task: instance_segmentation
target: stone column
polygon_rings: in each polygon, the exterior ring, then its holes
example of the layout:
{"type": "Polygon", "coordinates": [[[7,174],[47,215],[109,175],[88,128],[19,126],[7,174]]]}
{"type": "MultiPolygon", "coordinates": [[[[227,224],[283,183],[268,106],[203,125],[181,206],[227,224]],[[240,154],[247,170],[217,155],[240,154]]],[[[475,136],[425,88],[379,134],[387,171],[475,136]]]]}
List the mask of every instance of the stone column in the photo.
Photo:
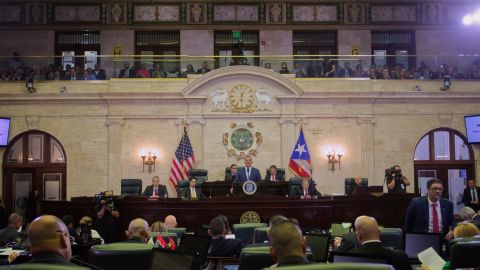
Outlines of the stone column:
{"type": "Polygon", "coordinates": [[[360,144],[361,158],[361,169],[362,177],[368,177],[370,185],[375,184],[374,161],[374,139],[373,126],[375,123],[375,119],[372,117],[362,117],[357,119],[357,123],[360,127],[361,145],[360,144]]]}
{"type": "Polygon", "coordinates": [[[180,140],[183,135],[183,128],[186,124],[188,134],[194,153],[195,153],[196,163],[195,163],[197,168],[201,168],[204,164],[203,163],[203,153],[204,155],[203,146],[203,125],[205,124],[205,120],[202,118],[187,118],[183,119],[178,119],[176,123],[178,127],[178,138],[177,142],[180,142],[180,140]]]}
{"type": "Polygon", "coordinates": [[[125,120],[121,118],[108,118],[105,123],[108,128],[108,167],[109,171],[108,176],[107,190],[113,190],[115,195],[120,193],[120,183],[122,176],[122,129],[125,124],[125,120]]]}
{"type": "Polygon", "coordinates": [[[290,160],[291,155],[297,139],[298,137],[301,121],[297,118],[280,118],[279,121],[281,133],[280,152],[281,150],[281,166],[286,169],[286,174],[285,179],[288,179],[293,176],[288,169],[288,164],[290,160]]]}

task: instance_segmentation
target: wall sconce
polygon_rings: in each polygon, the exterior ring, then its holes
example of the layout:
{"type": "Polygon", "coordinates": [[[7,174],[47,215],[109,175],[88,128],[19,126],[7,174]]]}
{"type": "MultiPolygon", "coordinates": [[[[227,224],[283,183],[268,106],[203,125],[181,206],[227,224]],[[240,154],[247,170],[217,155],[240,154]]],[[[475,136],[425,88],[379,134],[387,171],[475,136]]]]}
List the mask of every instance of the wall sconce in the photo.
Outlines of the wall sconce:
{"type": "Polygon", "coordinates": [[[335,165],[336,164],[338,163],[338,170],[342,169],[341,168],[341,159],[343,155],[344,154],[340,153],[336,154],[335,151],[331,152],[329,151],[327,155],[326,154],[328,161],[328,170],[332,172],[332,173],[336,170],[335,165]]]}
{"type": "Polygon", "coordinates": [[[152,156],[152,152],[148,152],[148,156],[144,150],[142,150],[141,155],[142,162],[143,172],[145,172],[145,166],[147,166],[147,169],[148,173],[155,172],[155,164],[157,157],[157,155],[155,151],[153,151],[153,155],[152,156]]]}

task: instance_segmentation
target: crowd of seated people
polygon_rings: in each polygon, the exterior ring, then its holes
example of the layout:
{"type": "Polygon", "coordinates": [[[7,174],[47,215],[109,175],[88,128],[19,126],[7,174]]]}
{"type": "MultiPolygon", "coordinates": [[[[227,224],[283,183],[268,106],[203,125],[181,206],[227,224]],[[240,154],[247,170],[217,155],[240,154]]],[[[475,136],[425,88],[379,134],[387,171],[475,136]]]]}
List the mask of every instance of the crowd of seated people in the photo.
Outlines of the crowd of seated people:
{"type": "MultiPolygon", "coordinates": [[[[324,59],[306,62],[295,62],[293,69],[289,69],[287,62],[280,62],[280,69],[275,71],[281,74],[293,74],[298,78],[314,78],[318,77],[337,78],[359,78],[382,79],[413,79],[428,80],[443,79],[445,75],[449,75],[451,79],[480,79],[480,59],[475,59],[472,64],[466,67],[454,66],[443,64],[436,67],[429,67],[425,61],[421,61],[418,68],[412,67],[408,68],[399,63],[394,66],[372,64],[368,69],[361,61],[340,61],[328,57],[324,59]]],[[[108,79],[105,70],[101,68],[99,63],[93,68],[85,68],[78,65],[73,66],[69,65],[61,66],[49,65],[45,68],[27,66],[16,51],[0,70],[0,81],[24,81],[30,78],[36,80],[103,80],[108,79]]],[[[185,78],[190,74],[204,74],[211,71],[207,61],[203,61],[200,68],[195,70],[192,64],[188,64],[185,70],[174,72],[168,72],[164,70],[161,63],[154,63],[152,68],[148,69],[146,63],[138,63],[131,67],[129,62],[125,62],[115,77],[122,78],[159,78],[174,77],[185,78]]],[[[262,66],[266,69],[272,70],[272,64],[266,61],[262,66]]]]}

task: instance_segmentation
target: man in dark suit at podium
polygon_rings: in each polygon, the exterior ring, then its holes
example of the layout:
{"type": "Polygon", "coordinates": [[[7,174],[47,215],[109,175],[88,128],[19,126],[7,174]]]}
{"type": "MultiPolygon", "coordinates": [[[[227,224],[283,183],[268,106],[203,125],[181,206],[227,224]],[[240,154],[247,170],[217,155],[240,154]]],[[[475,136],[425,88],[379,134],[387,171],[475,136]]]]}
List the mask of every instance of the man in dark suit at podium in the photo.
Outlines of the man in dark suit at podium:
{"type": "Polygon", "coordinates": [[[464,191],[463,196],[463,201],[465,205],[466,206],[471,207],[477,213],[480,209],[479,201],[480,189],[479,187],[476,187],[474,179],[469,179],[467,182],[467,186],[464,191]]]}
{"type": "Polygon", "coordinates": [[[238,171],[237,182],[241,184],[246,181],[251,180],[258,183],[262,181],[262,179],[260,173],[258,169],[253,167],[252,166],[253,161],[251,156],[247,155],[244,160],[245,167],[243,168],[238,171]]]}
{"type": "Polygon", "coordinates": [[[275,165],[271,165],[267,174],[265,178],[265,181],[284,181],[285,179],[283,174],[277,171],[277,167],[275,165]]]}
{"type": "Polygon", "coordinates": [[[168,192],[166,186],[160,184],[160,181],[158,176],[154,176],[152,179],[152,185],[147,186],[142,194],[142,196],[148,196],[155,197],[168,198],[168,192]]]}

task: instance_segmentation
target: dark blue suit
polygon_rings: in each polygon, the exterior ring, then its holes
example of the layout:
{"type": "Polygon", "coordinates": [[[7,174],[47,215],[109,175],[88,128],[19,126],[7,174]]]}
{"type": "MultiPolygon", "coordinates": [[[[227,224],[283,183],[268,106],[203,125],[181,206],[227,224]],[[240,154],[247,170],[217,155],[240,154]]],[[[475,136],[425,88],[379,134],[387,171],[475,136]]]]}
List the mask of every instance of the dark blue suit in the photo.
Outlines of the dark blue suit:
{"type": "MultiPolygon", "coordinates": [[[[405,221],[405,232],[428,233],[429,221],[429,205],[428,200],[426,196],[416,198],[412,199],[412,200],[407,210],[405,221]]],[[[441,221],[444,234],[448,233],[449,229],[452,225],[453,221],[453,203],[443,198],[439,199],[440,204],[442,219],[441,221]]]]}
{"type": "Polygon", "coordinates": [[[262,180],[260,173],[258,169],[253,167],[250,167],[250,175],[249,179],[247,179],[246,167],[241,167],[243,168],[239,168],[237,174],[236,182],[242,183],[248,180],[253,180],[251,181],[257,182],[261,182],[262,180]]]}

